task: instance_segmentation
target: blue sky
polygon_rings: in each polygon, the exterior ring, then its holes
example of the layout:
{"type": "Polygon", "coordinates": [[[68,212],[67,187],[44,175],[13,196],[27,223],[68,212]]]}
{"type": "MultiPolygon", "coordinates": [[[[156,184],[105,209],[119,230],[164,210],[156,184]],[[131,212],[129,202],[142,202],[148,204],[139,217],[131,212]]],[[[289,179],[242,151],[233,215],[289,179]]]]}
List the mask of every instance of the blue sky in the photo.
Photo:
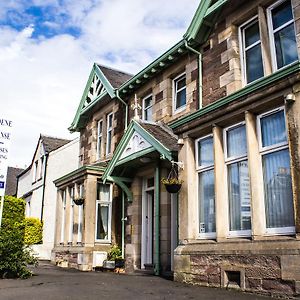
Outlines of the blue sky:
{"type": "Polygon", "coordinates": [[[199,0],[79,0],[2,0],[0,4],[0,63],[1,117],[8,117],[14,121],[15,127],[10,165],[23,167],[31,163],[31,159],[40,133],[72,139],[77,136],[70,135],[67,129],[71,123],[82,94],[93,63],[96,62],[131,73],[136,73],[182,38],[199,4],[199,0]]]}

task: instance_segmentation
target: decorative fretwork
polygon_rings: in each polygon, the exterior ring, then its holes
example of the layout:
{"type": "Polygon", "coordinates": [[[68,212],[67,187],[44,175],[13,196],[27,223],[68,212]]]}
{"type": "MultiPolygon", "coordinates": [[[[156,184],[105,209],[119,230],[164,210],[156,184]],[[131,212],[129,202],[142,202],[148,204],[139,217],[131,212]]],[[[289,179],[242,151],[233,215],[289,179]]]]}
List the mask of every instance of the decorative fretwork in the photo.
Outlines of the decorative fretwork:
{"type": "Polygon", "coordinates": [[[151,147],[151,145],[140,135],[136,132],[135,132],[129,141],[125,149],[120,158],[121,159],[122,159],[134,153],[138,152],[147,148],[151,147]]]}
{"type": "Polygon", "coordinates": [[[91,103],[105,93],[106,91],[103,85],[97,75],[95,74],[92,82],[88,93],[85,101],[84,106],[85,107],[89,106],[90,104],[91,103]]]}

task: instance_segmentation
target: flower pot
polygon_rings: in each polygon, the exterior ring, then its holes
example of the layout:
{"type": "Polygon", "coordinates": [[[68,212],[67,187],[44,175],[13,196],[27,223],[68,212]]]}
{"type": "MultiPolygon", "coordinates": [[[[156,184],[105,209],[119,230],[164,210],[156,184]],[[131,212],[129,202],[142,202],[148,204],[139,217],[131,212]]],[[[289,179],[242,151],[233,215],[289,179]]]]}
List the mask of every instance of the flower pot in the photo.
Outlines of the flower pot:
{"type": "Polygon", "coordinates": [[[181,184],[165,184],[165,186],[166,190],[170,193],[178,193],[181,188],[181,184]]]}
{"type": "Polygon", "coordinates": [[[82,205],[84,202],[84,198],[78,198],[73,200],[76,205],[82,205]]]}
{"type": "Polygon", "coordinates": [[[115,262],[115,267],[118,268],[123,268],[125,264],[125,260],[121,258],[117,259],[116,257],[115,262]]]}

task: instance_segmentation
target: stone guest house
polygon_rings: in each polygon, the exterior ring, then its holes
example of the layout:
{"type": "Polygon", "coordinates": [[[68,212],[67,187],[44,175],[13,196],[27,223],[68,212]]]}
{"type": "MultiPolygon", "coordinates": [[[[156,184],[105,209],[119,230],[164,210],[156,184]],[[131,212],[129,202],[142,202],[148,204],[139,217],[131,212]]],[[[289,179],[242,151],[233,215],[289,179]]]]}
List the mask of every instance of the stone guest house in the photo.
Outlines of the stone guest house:
{"type": "Polygon", "coordinates": [[[53,260],[59,264],[89,270],[101,263],[113,243],[119,244],[126,260],[126,271],[152,269],[156,275],[174,273],[175,280],[219,287],[233,286],[250,291],[292,294],[299,293],[300,244],[299,240],[300,224],[300,151],[299,138],[300,116],[299,35],[300,0],[259,0],[255,1],[233,0],[201,1],[193,19],[182,40],[137,74],[132,75],[94,64],[70,131],[80,131],[81,152],[79,169],[57,180],[58,197],[55,247],[52,252],[53,260]],[[161,182],[174,167],[178,168],[179,178],[183,180],[181,190],[175,194],[169,194],[161,182]],[[75,205],[73,200],[80,196],[85,199],[83,205],[75,205]]]}

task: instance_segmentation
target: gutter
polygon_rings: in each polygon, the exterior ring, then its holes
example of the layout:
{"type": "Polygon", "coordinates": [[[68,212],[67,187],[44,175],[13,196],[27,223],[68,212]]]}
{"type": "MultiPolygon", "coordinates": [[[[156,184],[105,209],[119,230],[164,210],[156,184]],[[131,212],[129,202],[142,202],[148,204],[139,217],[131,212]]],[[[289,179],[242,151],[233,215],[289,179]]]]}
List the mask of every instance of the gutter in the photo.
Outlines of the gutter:
{"type": "Polygon", "coordinates": [[[198,55],[198,73],[199,83],[198,88],[199,88],[198,92],[199,100],[198,109],[201,109],[203,105],[202,102],[202,93],[203,95],[202,88],[203,87],[202,80],[202,53],[196,50],[190,46],[188,44],[187,40],[184,40],[185,44],[185,47],[189,50],[198,55]]]}
{"type": "Polygon", "coordinates": [[[43,185],[42,202],[41,211],[41,215],[40,219],[42,223],[43,219],[44,207],[45,196],[45,192],[46,184],[45,186],[46,181],[47,167],[48,159],[48,155],[50,154],[46,154],[45,157],[44,174],[43,185]]]}
{"type": "Polygon", "coordinates": [[[121,103],[125,105],[125,131],[127,130],[128,122],[128,104],[120,97],[119,93],[119,89],[117,89],[116,92],[116,96],[120,101],[121,103]]]}

